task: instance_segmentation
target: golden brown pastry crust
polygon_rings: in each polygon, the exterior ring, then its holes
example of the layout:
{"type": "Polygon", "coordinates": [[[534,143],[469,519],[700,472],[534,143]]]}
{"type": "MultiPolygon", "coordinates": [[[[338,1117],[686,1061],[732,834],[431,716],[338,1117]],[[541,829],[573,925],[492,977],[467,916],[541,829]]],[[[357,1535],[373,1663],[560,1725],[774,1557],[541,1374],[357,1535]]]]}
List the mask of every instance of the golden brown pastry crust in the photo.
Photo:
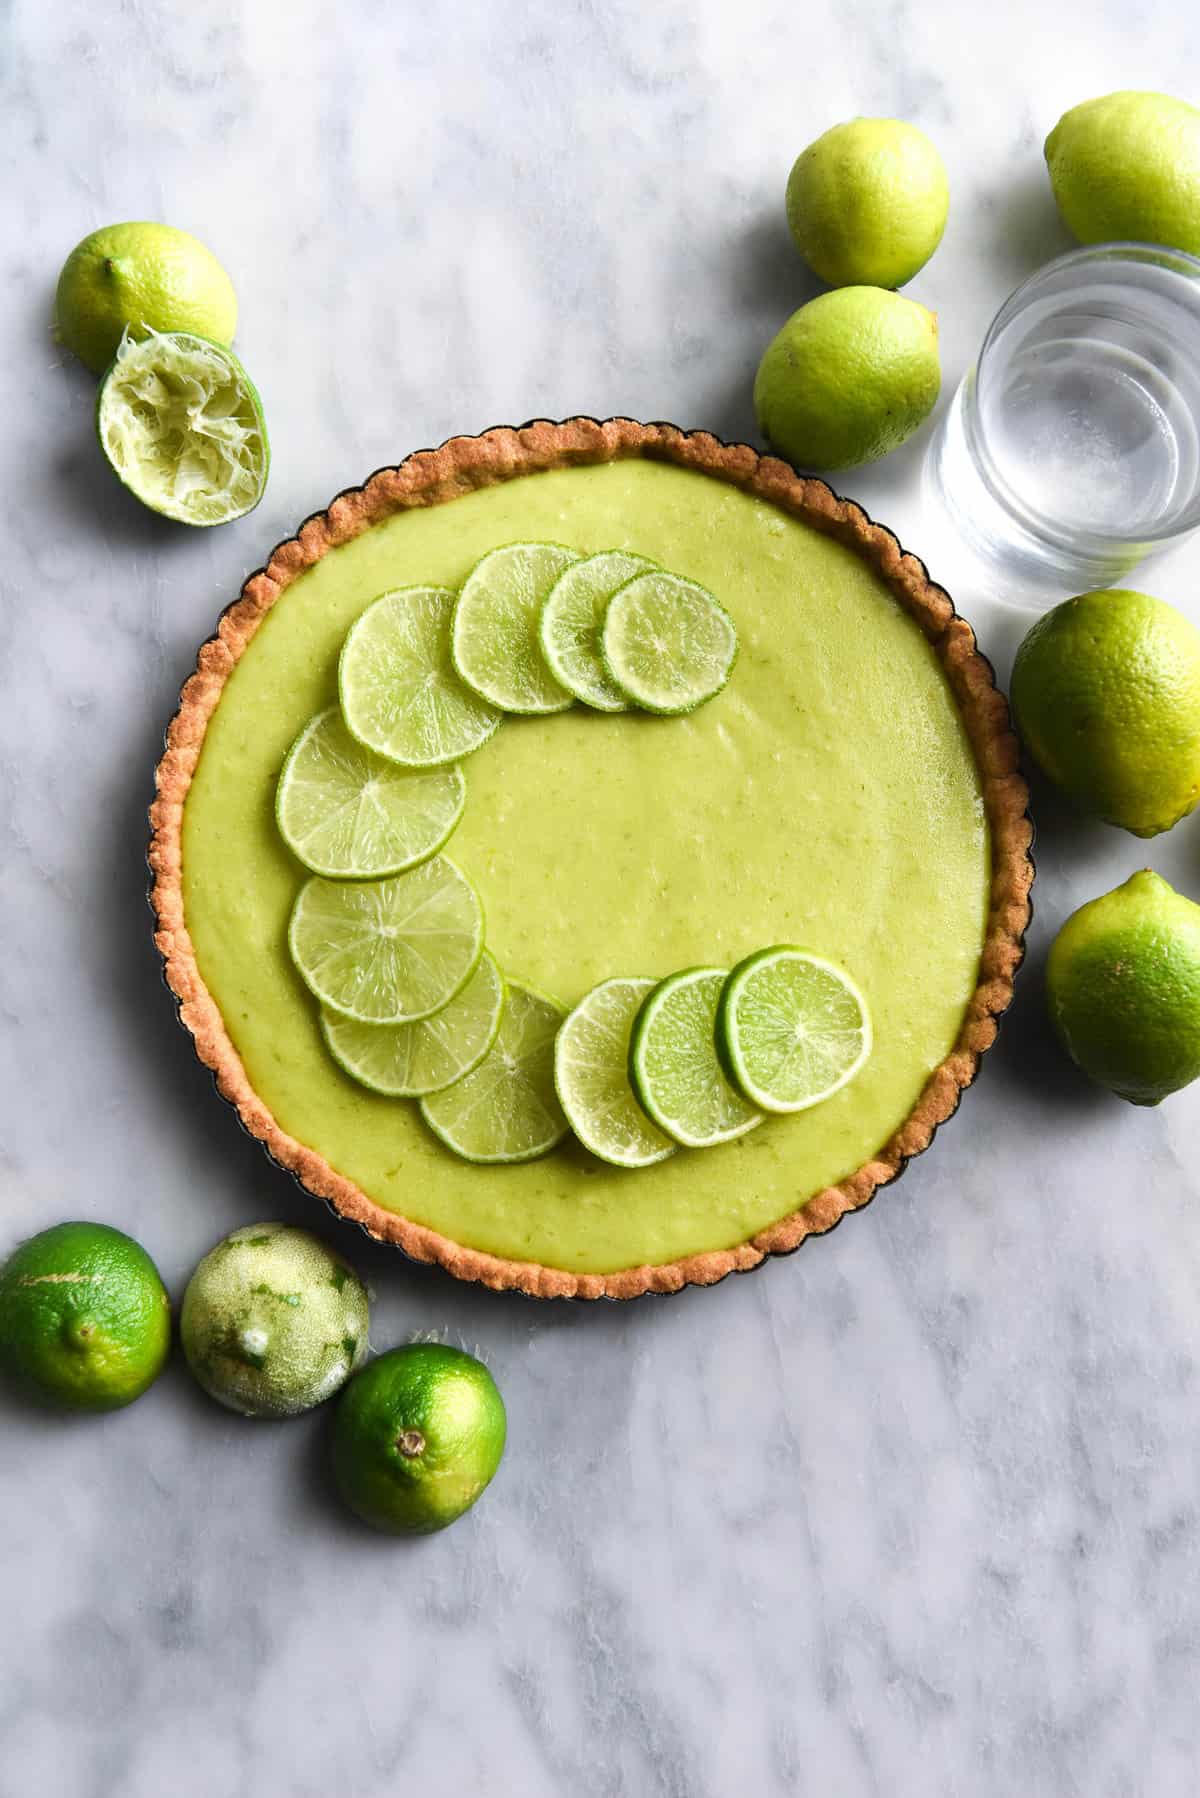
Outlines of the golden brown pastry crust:
{"type": "Polygon", "coordinates": [[[197,1053],[249,1132],[310,1191],[377,1239],[392,1242],[417,1261],[437,1263],[459,1278],[541,1297],[624,1298],[713,1282],[795,1249],[806,1236],[826,1231],[900,1173],[954,1110],[997,1032],[997,1021],[1010,1002],[1030,912],[1032,829],[1006,702],[968,626],[919,560],[901,550],[894,536],[820,481],[801,477],[782,461],[700,432],[685,433],[670,425],[578,418],[557,424],[545,420],[456,439],[374,474],[363,487],[345,492],[274,551],[266,568],[251,576],[198,655],[196,671],[185,684],[157,771],[149,854],[157,942],[181,1020],[193,1037],[197,1053]],[[293,580],[328,551],[399,511],[444,502],[479,488],[535,472],[633,456],[665,460],[730,483],[767,501],[847,545],[871,565],[925,632],[947,672],[980,770],[994,853],[990,908],[977,985],[952,1052],[932,1073],[914,1109],[875,1158],[737,1247],[604,1274],[589,1274],[504,1259],[466,1247],[378,1205],[314,1151],[285,1133],[253,1088],[198,968],[183,910],[181,835],[184,805],[211,715],[233,668],[266,614],[293,580]]]}

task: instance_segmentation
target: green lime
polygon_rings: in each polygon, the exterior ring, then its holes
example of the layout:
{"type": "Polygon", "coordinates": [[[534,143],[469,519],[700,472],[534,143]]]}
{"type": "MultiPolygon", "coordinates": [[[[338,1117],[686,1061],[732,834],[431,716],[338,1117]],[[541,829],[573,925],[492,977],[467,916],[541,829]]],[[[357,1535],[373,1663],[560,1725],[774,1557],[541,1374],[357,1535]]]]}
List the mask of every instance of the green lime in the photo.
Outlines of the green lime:
{"type": "Polygon", "coordinates": [[[117,1229],[90,1222],[66,1222],[43,1231],[21,1243],[0,1270],[0,1366],[40,1398],[77,1410],[102,1411],[123,1407],[139,1397],[158,1376],[167,1358],[170,1336],[169,1298],[155,1265],[139,1244],[117,1229]]]}
{"type": "Polygon", "coordinates": [[[739,650],[736,629],[727,611],[706,589],[695,582],[659,569],[635,577],[617,590],[606,610],[600,642],[605,669],[616,688],[639,708],[659,714],[674,715],[688,713],[720,692],[728,680],[739,650]]]}
{"type": "Polygon", "coordinates": [[[625,711],[628,703],[606,674],[601,654],[600,637],[607,606],[616,590],[631,578],[655,567],[649,559],[623,550],[606,550],[569,565],[551,588],[542,609],[538,635],[542,654],[556,680],[573,695],[594,709],[609,712],[625,711]]]}
{"type": "Polygon", "coordinates": [[[642,1003],[658,983],[646,978],[612,978],[595,987],[570,1014],[559,1030],[555,1051],[555,1082],[562,1108],[576,1136],[596,1157],[618,1166],[636,1168],[652,1165],[674,1153],[677,1145],[654,1126],[638,1102],[629,1080],[629,1055],[632,1026],[642,1003]]]}
{"type": "Polygon", "coordinates": [[[374,878],[403,872],[429,858],[443,846],[460,820],[466,799],[466,782],[457,764],[421,769],[405,769],[375,754],[350,735],[336,706],[313,717],[292,747],[282,770],[276,797],[276,819],[281,835],[298,859],[313,872],[332,878],[374,878]]]}
{"type": "Polygon", "coordinates": [[[901,445],[918,427],[936,404],[940,383],[936,317],[929,310],[897,294],[868,286],[842,287],[811,300],[792,315],[763,354],[754,385],[754,403],[761,430],[776,451],[798,466],[834,470],[873,461],[901,445]]]}
{"type": "Polygon", "coordinates": [[[554,1043],[566,1010],[556,1002],[515,981],[508,980],[498,1035],[480,1065],[452,1086],[421,1100],[420,1109],[427,1124],[445,1145],[465,1160],[481,1164],[525,1162],[549,1153],[567,1133],[569,1127],[556,1094],[554,1082],[554,1043]]]}
{"type": "Polygon", "coordinates": [[[148,508],[172,520],[195,526],[215,526],[241,517],[259,504],[266,486],[270,462],[269,444],[259,395],[237,358],[226,348],[195,335],[180,332],[123,340],[99,390],[95,425],[102,450],[120,481],[148,508]]]}
{"type": "Polygon", "coordinates": [[[522,714],[548,714],[569,708],[575,697],[555,679],[542,655],[538,632],[543,606],[560,574],[580,557],[574,551],[553,543],[515,542],[491,551],[474,567],[462,587],[454,613],[451,642],[454,665],[462,679],[484,699],[504,711],[522,714]]]}
{"type": "Polygon", "coordinates": [[[871,1053],[872,1033],[865,998],[848,975],[829,960],[791,945],[780,945],[753,953],[734,968],[722,992],[717,1019],[717,1042],[725,1067],[744,1096],[757,1107],[774,1114],[803,1111],[834,1095],[854,1077],[871,1053]]]}
{"type": "Polygon", "coordinates": [[[220,263],[198,239],[183,231],[159,223],[142,221],[116,224],[99,229],[82,240],[69,255],[59,277],[55,302],[56,330],[59,340],[98,375],[109,365],[126,330],[136,337],[150,331],[192,333],[227,347],[232,342],[237,320],[237,300],[231,281],[220,263]]]}
{"type": "Polygon", "coordinates": [[[1069,1053],[1087,1076],[1134,1104],[1153,1105],[1200,1077],[1200,907],[1174,890],[1154,872],[1143,870],[1109,893],[1082,906],[1067,919],[1051,947],[1045,974],[1050,1016],[1069,1053]]]}
{"type": "Polygon", "coordinates": [[[425,1018],[449,1003],[467,982],[484,948],[484,917],[477,893],[456,865],[440,854],[404,874],[370,882],[332,881],[315,875],[302,887],[292,910],[288,942],[293,961],[304,982],[324,1005],[366,1024],[402,1024],[425,1018]]]}
{"type": "Polygon", "coordinates": [[[465,986],[446,1006],[421,1021],[396,1025],[366,1024],[328,1010],[321,1011],[321,1026],[330,1052],[346,1072],[367,1088],[391,1097],[418,1097],[439,1091],[463,1078],[482,1062],[498,1033],[504,1000],[504,983],[493,959],[485,949],[465,986]]]}
{"type": "Polygon", "coordinates": [[[1121,91],[1081,103],[1064,114],[1045,141],[1045,155],[1055,200],[1068,230],[1084,245],[1121,240],[1169,245],[1200,255],[1200,110],[1180,99],[1153,92],[1121,91]]]}
{"type": "Polygon", "coordinates": [[[639,1102],[655,1123],[681,1146],[696,1148],[709,1147],[739,1137],[763,1122],[763,1116],[728,1081],[719,1062],[715,1038],[717,1012],[727,973],[721,969],[697,968],[678,973],[661,982],[645,1000],[633,1025],[629,1064],[630,1078],[639,1102]]]}
{"type": "Polygon", "coordinates": [[[944,162],[929,138],[914,125],[890,118],[858,118],[835,126],[811,143],[796,160],[787,183],[786,207],[789,225],[799,250],[811,268],[830,286],[866,285],[892,290],[908,282],[927,262],[942,240],[949,205],[949,190],[944,162]]]}
{"type": "Polygon", "coordinates": [[[339,693],[344,719],[353,737],[388,759],[407,766],[430,766],[451,762],[478,749],[492,737],[500,722],[500,713],[477,696],[457,676],[451,658],[450,637],[456,594],[447,588],[413,586],[384,594],[362,613],[346,637],[339,661],[339,693]]]}
{"type": "Polygon", "coordinates": [[[1172,828],[1200,799],[1200,630],[1169,604],[1131,589],[1093,591],[1066,601],[1042,616],[1023,639],[1014,663],[1011,694],[1018,727],[1039,767],[1083,810],[1144,837],[1172,828]]]}
{"type": "Polygon", "coordinates": [[[307,1231],[277,1222],[245,1226],[223,1239],[200,1261],[186,1288],[180,1316],[181,1341],[190,1369],[202,1388],[223,1405],[246,1416],[281,1417],[302,1413],[334,1395],[368,1353],[369,1291],[344,1259],[307,1231]]]}
{"type": "Polygon", "coordinates": [[[379,1355],[349,1383],[337,1407],[333,1436],[333,1462],[336,1481],[347,1504],[361,1519],[376,1529],[393,1534],[427,1533],[444,1528],[470,1509],[496,1474],[506,1445],[506,1412],[498,1389],[486,1365],[468,1353],[438,1342],[413,1342],[379,1355]]]}

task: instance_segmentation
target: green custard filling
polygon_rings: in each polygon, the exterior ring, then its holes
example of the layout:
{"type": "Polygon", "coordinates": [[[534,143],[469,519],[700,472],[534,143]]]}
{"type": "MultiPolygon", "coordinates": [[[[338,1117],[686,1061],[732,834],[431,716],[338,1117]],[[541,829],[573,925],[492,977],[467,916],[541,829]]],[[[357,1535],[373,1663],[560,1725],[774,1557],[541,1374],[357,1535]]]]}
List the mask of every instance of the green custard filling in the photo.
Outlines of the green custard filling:
{"type": "Polygon", "coordinates": [[[925,637],[859,557],[767,504],[702,474],[637,459],[525,477],[445,504],[400,514],[326,556],[288,588],[239,661],[210,724],[186,806],[183,836],[185,911],[200,968],[253,1085],[285,1131],[316,1150],[379,1204],[477,1249],[579,1272],[606,1272],[736,1245],[856,1168],[884,1145],[954,1042],[975,982],[986,917],[991,851],[978,774],[951,693],[925,637]],[[570,1144],[529,1165],[483,1168],[456,1161],[424,1127],[414,1104],[374,1096],[342,1073],[324,1048],[314,1004],[288,960],[287,919],[303,874],[275,830],[274,790],[288,748],[311,715],[335,700],[337,655],[350,622],[383,590],[411,583],[457,586],[484,551],[517,538],[548,538],[587,552],[620,546],[710,587],[734,616],[741,649],[730,683],[715,701],[684,719],[575,710],[550,717],[507,719],[490,743],[465,761],[467,811],[447,848],[484,898],[488,944],[502,968],[570,1005],[609,975],[658,976],[695,964],[730,966],[765,943],[796,942],[843,965],[867,995],[876,1031],[872,1058],[849,1086],[814,1110],[774,1120],[723,1148],[681,1153],[651,1168],[618,1171],[570,1144]]]}

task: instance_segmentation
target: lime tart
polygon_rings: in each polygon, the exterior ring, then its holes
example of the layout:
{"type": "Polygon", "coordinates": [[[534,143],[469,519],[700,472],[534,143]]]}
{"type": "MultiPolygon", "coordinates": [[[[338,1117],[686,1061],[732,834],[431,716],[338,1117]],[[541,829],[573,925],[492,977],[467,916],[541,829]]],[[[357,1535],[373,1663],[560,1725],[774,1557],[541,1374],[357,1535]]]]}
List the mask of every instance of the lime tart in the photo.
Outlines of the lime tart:
{"type": "Polygon", "coordinates": [[[158,944],[183,1023],[244,1125],[307,1189],[376,1237],[464,1278],[540,1296],[625,1297],[719,1280],[828,1229],[900,1172],[955,1109],[1010,1000],[1029,913],[1031,831],[1006,704],[968,626],[917,560],[858,508],[776,459],[665,425],[578,419],[450,440],[340,495],[253,575],[200,652],[158,765],[150,854],[158,944]],[[692,1032],[691,1074],[672,1069],[672,1030],[692,1032]]]}

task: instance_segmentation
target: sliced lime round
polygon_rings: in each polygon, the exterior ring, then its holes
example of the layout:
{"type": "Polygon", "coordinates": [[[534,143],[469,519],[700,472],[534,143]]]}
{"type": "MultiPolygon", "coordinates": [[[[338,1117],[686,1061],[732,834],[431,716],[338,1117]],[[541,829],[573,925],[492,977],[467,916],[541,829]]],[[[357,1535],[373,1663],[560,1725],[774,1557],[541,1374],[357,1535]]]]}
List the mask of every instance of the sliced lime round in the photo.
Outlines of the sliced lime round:
{"type": "Polygon", "coordinates": [[[640,1104],[658,1126],[684,1147],[708,1147],[740,1136],[764,1121],[762,1112],[753,1108],[727,1080],[719,1062],[715,1039],[715,1020],[726,975],[724,969],[696,968],[672,975],[657,986],[643,1004],[634,1023],[629,1060],[630,1079],[640,1104]]]}
{"type": "Polygon", "coordinates": [[[629,1078],[630,1033],[641,1004],[658,983],[650,978],[619,978],[609,979],[593,989],[568,1017],[559,1032],[555,1050],[555,1081],[559,1099],[575,1135],[597,1157],[620,1167],[639,1168],[657,1163],[675,1152],[677,1144],[652,1123],[636,1099],[629,1078]]]}
{"type": "Polygon", "coordinates": [[[468,1161],[485,1164],[525,1162],[550,1152],[570,1129],[556,1094],[554,1082],[554,1042],[566,1012],[558,1003],[517,982],[506,981],[505,1002],[498,1035],[479,1067],[443,1091],[421,1100],[420,1107],[427,1124],[448,1148],[468,1161]]]}
{"type": "Polygon", "coordinates": [[[628,703],[606,674],[600,651],[600,634],[608,604],[617,589],[636,576],[655,568],[649,559],[623,550],[609,550],[585,558],[567,567],[552,587],[542,608],[539,629],[540,650],[555,679],[566,689],[592,708],[613,713],[628,710],[628,703]]]}
{"type": "Polygon", "coordinates": [[[329,877],[368,879],[400,873],[429,858],[443,846],[458,823],[465,805],[466,782],[456,764],[426,769],[404,769],[368,750],[348,733],[337,706],[313,717],[288,753],[276,794],[276,819],[281,835],[298,859],[313,872],[329,877]]]}
{"type": "Polygon", "coordinates": [[[697,583],[658,568],[636,577],[617,590],[608,606],[601,634],[601,650],[606,673],[621,693],[639,708],[665,715],[685,714],[716,695],[725,686],[737,656],[737,634],[731,617],[709,591],[697,583]]]}
{"type": "Polygon", "coordinates": [[[767,1112],[786,1113],[802,1111],[832,1096],[853,1078],[872,1051],[872,1028],[864,996],[849,976],[831,961],[794,946],[780,945],[754,953],[733,969],[722,993],[717,1018],[717,1040],[725,1067],[748,1100],[767,1112]]]}
{"type": "Polygon", "coordinates": [[[302,887],[293,908],[288,937],[291,956],[305,984],[325,1006],[365,1023],[398,1024],[421,1020],[442,1008],[464,987],[482,953],[484,938],[483,910],[473,887],[453,862],[439,854],[417,868],[388,879],[367,882],[333,881],[315,875],[302,887]]]}
{"type": "Polygon", "coordinates": [[[464,681],[485,700],[505,711],[522,714],[546,714],[566,709],[574,703],[574,696],[556,681],[542,655],[538,633],[542,606],[562,571],[580,559],[576,552],[554,543],[518,542],[499,547],[485,555],[466,578],[455,608],[452,632],[452,653],[455,668],[464,681]]]}
{"type": "Polygon", "coordinates": [[[321,1025],[329,1051],[347,1073],[363,1085],[388,1097],[418,1097],[440,1091],[471,1072],[484,1059],[498,1032],[505,989],[495,962],[485,949],[465,986],[446,1006],[421,1021],[397,1025],[366,1024],[326,1009],[321,1012],[321,1025]]]}
{"type": "Polygon", "coordinates": [[[191,333],[151,333],[136,342],[126,334],[99,388],[95,425],[102,450],[119,479],[144,505],[170,519],[196,526],[211,526],[232,521],[258,505],[266,486],[270,462],[269,444],[259,394],[231,350],[191,333]]]}
{"type": "Polygon", "coordinates": [[[481,747],[495,733],[501,716],[458,678],[451,659],[450,636],[456,594],[442,587],[414,586],[388,592],[368,606],[348,632],[339,660],[339,689],[343,717],[352,735],[377,753],[404,766],[433,766],[453,761],[481,747]]]}

